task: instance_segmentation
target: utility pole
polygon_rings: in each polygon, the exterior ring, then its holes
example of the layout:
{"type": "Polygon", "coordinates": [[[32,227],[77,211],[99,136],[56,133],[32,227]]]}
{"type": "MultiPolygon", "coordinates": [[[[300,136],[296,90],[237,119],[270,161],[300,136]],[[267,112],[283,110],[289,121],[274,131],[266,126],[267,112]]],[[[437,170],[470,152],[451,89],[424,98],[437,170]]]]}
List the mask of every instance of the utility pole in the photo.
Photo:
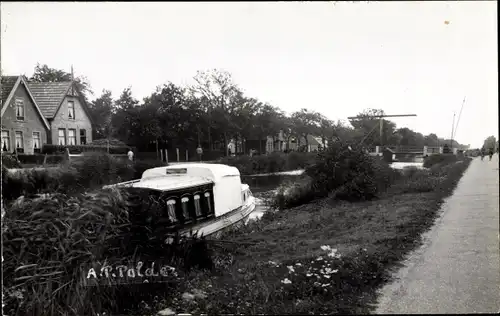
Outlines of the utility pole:
{"type": "Polygon", "coordinates": [[[454,133],[455,117],[456,113],[454,112],[452,124],[452,130],[451,135],[450,146],[450,150],[454,149],[453,148],[453,139],[454,133]]]}
{"type": "Polygon", "coordinates": [[[401,114],[399,115],[384,115],[364,116],[360,116],[348,117],[349,120],[371,119],[379,119],[379,121],[377,125],[375,125],[373,129],[368,133],[362,141],[363,141],[374,131],[378,124],[379,127],[379,134],[380,138],[381,146],[383,145],[382,143],[383,137],[382,139],[383,133],[383,122],[384,118],[391,117],[415,117],[418,115],[414,114],[401,114]]]}

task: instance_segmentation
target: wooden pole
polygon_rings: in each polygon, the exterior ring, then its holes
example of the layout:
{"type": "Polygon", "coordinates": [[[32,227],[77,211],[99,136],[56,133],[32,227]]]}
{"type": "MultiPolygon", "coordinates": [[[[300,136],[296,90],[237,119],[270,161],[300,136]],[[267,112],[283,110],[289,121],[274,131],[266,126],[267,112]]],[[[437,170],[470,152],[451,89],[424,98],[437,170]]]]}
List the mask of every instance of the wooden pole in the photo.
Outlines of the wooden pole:
{"type": "Polygon", "coordinates": [[[454,112],[452,124],[451,138],[450,143],[450,150],[454,149],[453,148],[453,141],[454,131],[455,119],[455,115],[456,113],[454,112]]]}

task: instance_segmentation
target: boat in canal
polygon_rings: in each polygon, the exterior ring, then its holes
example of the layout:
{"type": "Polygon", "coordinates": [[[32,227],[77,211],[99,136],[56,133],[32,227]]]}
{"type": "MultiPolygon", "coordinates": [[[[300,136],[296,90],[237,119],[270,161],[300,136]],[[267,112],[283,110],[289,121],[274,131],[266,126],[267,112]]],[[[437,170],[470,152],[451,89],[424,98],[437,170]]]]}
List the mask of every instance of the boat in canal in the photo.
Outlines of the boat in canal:
{"type": "Polygon", "coordinates": [[[118,187],[125,187],[136,192],[146,192],[150,196],[155,196],[160,203],[160,220],[154,225],[161,225],[171,233],[177,233],[182,236],[210,236],[215,237],[228,228],[245,223],[257,205],[248,184],[241,183],[240,172],[236,167],[220,164],[198,163],[186,163],[148,169],[142,175],[141,179],[134,180],[106,186],[103,188],[118,187]]]}

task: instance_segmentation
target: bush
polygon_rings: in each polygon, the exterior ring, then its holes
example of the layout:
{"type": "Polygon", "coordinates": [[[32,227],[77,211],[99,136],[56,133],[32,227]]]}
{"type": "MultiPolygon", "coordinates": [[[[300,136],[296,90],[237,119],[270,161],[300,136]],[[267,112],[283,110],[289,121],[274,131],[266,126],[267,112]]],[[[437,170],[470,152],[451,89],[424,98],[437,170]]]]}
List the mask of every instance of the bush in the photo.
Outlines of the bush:
{"type": "Polygon", "coordinates": [[[456,155],[452,154],[434,154],[424,158],[424,162],[423,165],[425,168],[429,168],[437,164],[449,164],[458,161],[458,159],[456,155]]]}
{"type": "Polygon", "coordinates": [[[295,181],[288,181],[280,185],[277,189],[275,196],[267,203],[270,208],[276,210],[281,210],[290,208],[298,206],[310,202],[316,198],[315,191],[312,189],[311,180],[308,176],[304,176],[295,181]]]}
{"type": "Polygon", "coordinates": [[[39,154],[31,154],[33,155],[25,154],[18,154],[19,161],[23,164],[31,164],[42,165],[44,161],[45,157],[45,155],[39,154]]]}
{"type": "Polygon", "coordinates": [[[288,153],[275,152],[265,155],[255,155],[251,157],[247,155],[232,157],[223,157],[217,162],[238,168],[241,174],[248,175],[262,173],[274,173],[284,171],[289,171],[298,169],[302,169],[309,165],[314,161],[315,155],[314,153],[302,153],[294,152],[288,153]]]}
{"type": "Polygon", "coordinates": [[[365,153],[362,147],[357,145],[350,145],[346,143],[336,142],[325,151],[319,152],[316,158],[316,164],[306,169],[306,173],[312,178],[312,187],[315,192],[322,196],[326,196],[330,194],[335,198],[342,200],[352,201],[367,200],[375,198],[393,183],[400,173],[381,160],[377,157],[372,157],[365,153]]]}
{"type": "MultiPolygon", "coordinates": [[[[107,153],[108,149],[107,145],[57,145],[45,144],[42,149],[42,154],[58,154],[60,155],[65,153],[67,148],[71,154],[80,154],[86,152],[103,152],[107,153]]],[[[109,154],[126,154],[131,147],[125,146],[109,146],[109,154]]]]}
{"type": "Polygon", "coordinates": [[[3,153],[1,154],[2,162],[2,166],[6,167],[7,168],[21,168],[21,164],[14,154],[9,154],[3,153]]]}
{"type": "MultiPolygon", "coordinates": [[[[71,161],[69,165],[55,168],[40,168],[24,169],[18,172],[12,174],[2,171],[5,175],[3,179],[2,194],[7,201],[11,201],[21,196],[32,196],[36,194],[49,193],[56,193],[73,194],[100,188],[105,185],[141,178],[143,172],[147,169],[166,165],[166,163],[154,160],[132,162],[127,159],[122,159],[111,156],[106,153],[88,152],[83,155],[80,159],[71,161]]],[[[59,157],[57,156],[47,156],[50,157],[59,157]]]]}

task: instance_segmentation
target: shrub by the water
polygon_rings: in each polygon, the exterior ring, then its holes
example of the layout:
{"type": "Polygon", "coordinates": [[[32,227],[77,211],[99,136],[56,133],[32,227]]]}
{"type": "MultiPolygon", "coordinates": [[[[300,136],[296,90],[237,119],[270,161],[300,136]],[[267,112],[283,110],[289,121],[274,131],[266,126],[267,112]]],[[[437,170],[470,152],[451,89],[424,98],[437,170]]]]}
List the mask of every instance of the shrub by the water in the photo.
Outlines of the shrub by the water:
{"type": "Polygon", "coordinates": [[[73,194],[88,191],[102,187],[103,185],[127,181],[139,178],[146,169],[166,165],[166,163],[154,160],[148,161],[139,161],[131,162],[126,159],[118,159],[106,153],[85,153],[81,159],[73,161],[68,165],[62,165],[56,168],[42,168],[24,169],[14,173],[8,173],[2,169],[4,175],[2,189],[2,195],[7,201],[16,199],[21,196],[30,196],[35,194],[50,193],[56,193],[73,194]]]}
{"type": "Polygon", "coordinates": [[[302,169],[309,165],[314,161],[315,153],[306,153],[292,152],[290,153],[274,152],[266,155],[258,155],[250,157],[249,155],[244,155],[232,157],[224,157],[219,160],[219,163],[226,164],[238,168],[241,174],[248,175],[262,173],[271,173],[301,169],[302,169]]]}
{"type": "Polygon", "coordinates": [[[313,189],[310,177],[304,176],[294,181],[287,181],[282,184],[277,188],[275,196],[268,201],[268,206],[272,209],[277,209],[281,210],[290,208],[304,204],[310,202],[315,199],[317,195],[313,189]]]}
{"type": "Polygon", "coordinates": [[[429,168],[437,164],[449,164],[458,161],[458,157],[456,155],[452,154],[435,154],[427,157],[424,160],[423,166],[426,168],[429,168]]]}
{"type": "Polygon", "coordinates": [[[318,153],[315,164],[306,169],[306,173],[312,178],[312,189],[319,195],[325,196],[330,194],[337,199],[352,201],[369,200],[375,198],[392,184],[399,174],[386,163],[382,161],[379,157],[372,157],[366,153],[361,146],[340,142],[335,142],[325,151],[318,153]]]}

